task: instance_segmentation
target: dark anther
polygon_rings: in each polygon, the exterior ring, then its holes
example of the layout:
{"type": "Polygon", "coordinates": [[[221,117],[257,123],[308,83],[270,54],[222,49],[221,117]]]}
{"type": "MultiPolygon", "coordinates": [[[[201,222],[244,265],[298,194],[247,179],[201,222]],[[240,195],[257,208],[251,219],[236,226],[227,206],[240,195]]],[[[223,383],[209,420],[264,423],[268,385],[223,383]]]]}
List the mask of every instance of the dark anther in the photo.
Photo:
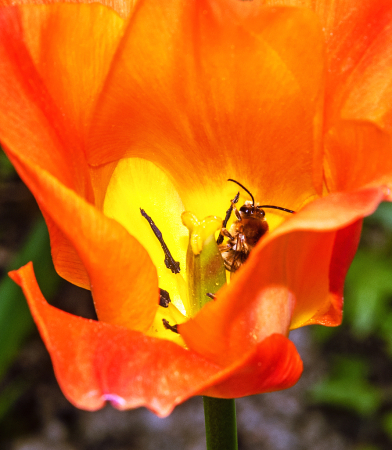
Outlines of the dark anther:
{"type": "MultiPolygon", "coordinates": [[[[231,214],[233,210],[233,206],[231,202],[231,205],[227,211],[226,210],[226,215],[222,225],[223,228],[226,228],[228,222],[230,218],[231,214]]],[[[222,244],[224,237],[221,233],[218,237],[217,242],[218,245],[222,244]]],[[[234,199],[232,201],[233,203],[237,203],[240,195],[240,192],[238,192],[234,199]]]]}
{"type": "Polygon", "coordinates": [[[178,334],[179,333],[177,328],[178,326],[177,324],[173,326],[172,327],[166,319],[162,319],[163,324],[165,328],[165,329],[169,330],[178,334]]]}
{"type": "Polygon", "coordinates": [[[207,293],[206,295],[210,298],[214,300],[216,299],[216,295],[212,293],[207,293]]]}
{"type": "Polygon", "coordinates": [[[151,218],[151,217],[147,215],[145,211],[141,207],[140,209],[141,213],[143,217],[145,217],[155,235],[158,239],[165,254],[165,258],[164,260],[166,267],[172,271],[172,273],[180,273],[180,263],[175,261],[163,239],[162,234],[151,218]]]}
{"type": "Polygon", "coordinates": [[[170,296],[168,291],[161,289],[160,290],[160,298],[159,305],[162,307],[167,308],[169,305],[171,301],[170,296]]]}

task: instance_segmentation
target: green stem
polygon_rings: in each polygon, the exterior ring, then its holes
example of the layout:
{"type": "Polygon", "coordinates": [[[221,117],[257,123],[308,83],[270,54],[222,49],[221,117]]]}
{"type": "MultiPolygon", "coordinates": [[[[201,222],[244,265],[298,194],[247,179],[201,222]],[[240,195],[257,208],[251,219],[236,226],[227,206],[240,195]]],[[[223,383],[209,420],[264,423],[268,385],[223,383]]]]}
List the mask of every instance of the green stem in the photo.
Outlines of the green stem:
{"type": "Polygon", "coordinates": [[[203,398],[205,417],[206,436],[207,444],[207,450],[238,450],[237,431],[236,422],[235,399],[223,399],[204,396],[203,398]]]}

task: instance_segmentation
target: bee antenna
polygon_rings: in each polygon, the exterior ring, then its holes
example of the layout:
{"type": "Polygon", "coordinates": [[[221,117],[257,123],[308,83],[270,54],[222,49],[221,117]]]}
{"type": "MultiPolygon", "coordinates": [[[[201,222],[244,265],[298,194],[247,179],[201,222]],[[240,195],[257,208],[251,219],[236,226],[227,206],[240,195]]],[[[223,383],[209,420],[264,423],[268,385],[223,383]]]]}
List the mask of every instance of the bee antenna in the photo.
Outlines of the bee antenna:
{"type": "Polygon", "coordinates": [[[245,190],[251,197],[252,198],[253,206],[255,206],[255,201],[253,196],[250,191],[237,181],[233,179],[229,179],[226,181],[230,181],[235,183],[245,190]]]}
{"type": "Polygon", "coordinates": [[[262,208],[271,208],[284,211],[290,213],[294,214],[295,212],[295,211],[285,208],[277,206],[271,205],[260,205],[257,207],[262,208]]]}

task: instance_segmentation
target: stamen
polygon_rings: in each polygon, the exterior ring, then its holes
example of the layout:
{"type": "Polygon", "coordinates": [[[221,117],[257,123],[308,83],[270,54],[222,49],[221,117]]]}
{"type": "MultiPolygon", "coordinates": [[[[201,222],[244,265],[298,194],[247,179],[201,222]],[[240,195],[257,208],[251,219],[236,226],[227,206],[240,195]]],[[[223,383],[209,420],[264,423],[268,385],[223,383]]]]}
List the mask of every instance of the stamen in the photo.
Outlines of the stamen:
{"type": "MultiPolygon", "coordinates": [[[[231,200],[231,205],[227,211],[226,210],[226,215],[222,225],[222,228],[226,228],[228,222],[230,218],[231,214],[233,210],[233,204],[237,203],[240,195],[240,193],[239,191],[233,200],[231,200]]],[[[222,244],[224,237],[221,233],[218,237],[217,242],[218,245],[222,244]]]]}
{"type": "Polygon", "coordinates": [[[213,300],[217,299],[216,298],[216,295],[212,293],[207,293],[206,296],[207,296],[213,300]]]}
{"type": "Polygon", "coordinates": [[[178,334],[179,333],[177,328],[178,326],[177,324],[173,326],[172,327],[166,319],[162,319],[163,324],[166,329],[176,333],[178,334]]]}
{"type": "Polygon", "coordinates": [[[180,273],[180,263],[175,261],[163,239],[162,234],[151,218],[141,207],[140,210],[143,217],[145,217],[155,235],[158,239],[165,254],[165,258],[164,260],[166,267],[172,271],[172,273],[180,273]]]}
{"type": "Polygon", "coordinates": [[[168,291],[161,289],[160,290],[160,299],[159,304],[161,307],[168,308],[169,304],[171,303],[171,299],[168,291]]]}

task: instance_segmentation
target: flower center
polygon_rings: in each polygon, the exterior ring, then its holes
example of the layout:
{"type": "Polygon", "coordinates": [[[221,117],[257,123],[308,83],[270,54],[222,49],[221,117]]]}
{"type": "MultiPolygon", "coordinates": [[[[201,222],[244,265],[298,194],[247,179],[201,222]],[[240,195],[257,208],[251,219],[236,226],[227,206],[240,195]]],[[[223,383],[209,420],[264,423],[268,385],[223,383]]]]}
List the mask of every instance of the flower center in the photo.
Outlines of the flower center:
{"type": "MultiPolygon", "coordinates": [[[[214,215],[201,220],[190,212],[182,213],[185,209],[180,196],[169,175],[151,162],[140,158],[128,158],[119,161],[114,171],[107,189],[103,208],[105,215],[114,219],[126,228],[128,232],[141,242],[147,251],[158,272],[160,292],[160,301],[154,321],[148,334],[161,338],[172,340],[184,346],[181,336],[176,333],[176,325],[186,321],[208,302],[226,281],[226,269],[230,272],[234,272],[244,263],[250,252],[265,232],[275,228],[287,216],[287,212],[268,210],[268,225],[265,214],[255,202],[251,193],[252,203],[246,200],[248,191],[242,184],[235,181],[242,189],[237,186],[227,194],[227,183],[222,185],[222,192],[219,196],[212,194],[218,189],[211,189],[211,195],[206,196],[202,208],[198,205],[200,215],[201,210],[208,212],[212,205],[223,214],[229,204],[222,229],[222,220],[214,215]],[[223,229],[218,239],[216,231],[223,229]]],[[[198,190],[194,195],[201,196],[198,190]]]]}

